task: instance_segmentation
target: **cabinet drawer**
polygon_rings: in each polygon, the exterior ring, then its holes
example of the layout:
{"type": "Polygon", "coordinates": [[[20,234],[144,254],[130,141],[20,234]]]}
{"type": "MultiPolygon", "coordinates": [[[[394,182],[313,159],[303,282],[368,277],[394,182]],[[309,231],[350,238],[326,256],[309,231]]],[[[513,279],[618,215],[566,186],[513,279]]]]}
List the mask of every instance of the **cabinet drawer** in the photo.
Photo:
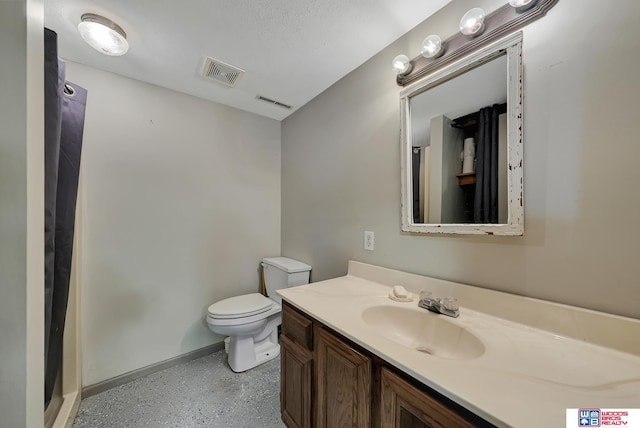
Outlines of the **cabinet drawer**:
{"type": "Polygon", "coordinates": [[[308,350],[313,350],[313,323],[311,319],[304,316],[285,302],[283,302],[282,319],[282,333],[286,335],[297,342],[308,350]]]}

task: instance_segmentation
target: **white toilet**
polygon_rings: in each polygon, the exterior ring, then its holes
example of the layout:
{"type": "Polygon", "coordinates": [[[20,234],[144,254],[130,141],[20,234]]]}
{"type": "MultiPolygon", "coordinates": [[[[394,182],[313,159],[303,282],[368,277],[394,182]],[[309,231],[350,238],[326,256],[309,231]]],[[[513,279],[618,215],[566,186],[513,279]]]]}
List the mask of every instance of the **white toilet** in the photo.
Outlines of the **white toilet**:
{"type": "Polygon", "coordinates": [[[215,333],[230,337],[228,352],[228,362],[233,372],[243,372],[278,356],[280,352],[277,333],[278,327],[281,323],[281,298],[275,294],[275,290],[306,284],[309,282],[310,265],[285,257],[263,258],[264,277],[268,298],[258,293],[247,294],[225,299],[210,305],[208,309],[207,322],[210,329],[215,333]]]}

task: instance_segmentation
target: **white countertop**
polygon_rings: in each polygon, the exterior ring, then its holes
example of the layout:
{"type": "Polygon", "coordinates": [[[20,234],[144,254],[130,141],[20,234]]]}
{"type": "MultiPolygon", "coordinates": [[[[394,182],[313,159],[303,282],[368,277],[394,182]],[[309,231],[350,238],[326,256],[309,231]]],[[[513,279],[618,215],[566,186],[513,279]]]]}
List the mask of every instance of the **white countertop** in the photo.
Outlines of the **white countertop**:
{"type": "MultiPolygon", "coordinates": [[[[451,359],[426,354],[402,345],[365,321],[361,314],[368,308],[385,305],[423,312],[434,317],[444,317],[417,307],[417,296],[411,304],[389,300],[390,285],[353,275],[367,269],[367,265],[351,262],[348,276],[278,291],[283,299],[376,355],[393,364],[399,369],[497,426],[532,427],[565,427],[566,409],[592,407],[598,408],[627,409],[640,407],[640,356],[548,331],[472,309],[465,305],[465,289],[475,287],[424,278],[427,288],[432,283],[440,292],[450,284],[449,292],[460,299],[460,314],[458,318],[445,317],[447,321],[460,326],[484,343],[484,351],[480,356],[469,359],[451,359]]],[[[640,339],[637,320],[596,313],[597,317],[607,317],[606,330],[640,339]]],[[[414,278],[404,278],[405,273],[385,269],[385,282],[393,281],[417,292],[414,278]]],[[[530,299],[485,290],[495,300],[523,299],[523,304],[529,304],[530,299]]],[[[550,304],[549,314],[545,313],[545,302],[537,300],[539,317],[549,317],[558,309],[556,304],[550,304]]],[[[580,318],[572,312],[585,310],[563,306],[569,317],[580,318]]],[[[371,266],[379,274],[381,268],[371,266]]],[[[497,301],[498,307],[506,303],[497,301]]],[[[599,333],[607,337],[607,331],[599,333]]]]}

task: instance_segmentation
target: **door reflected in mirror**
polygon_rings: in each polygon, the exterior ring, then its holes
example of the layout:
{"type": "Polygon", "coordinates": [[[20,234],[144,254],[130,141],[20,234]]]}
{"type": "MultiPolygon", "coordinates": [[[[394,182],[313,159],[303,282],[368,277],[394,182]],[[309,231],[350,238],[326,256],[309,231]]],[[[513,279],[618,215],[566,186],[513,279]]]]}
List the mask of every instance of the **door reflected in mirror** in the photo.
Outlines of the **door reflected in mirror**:
{"type": "Polygon", "coordinates": [[[487,234],[523,235],[522,154],[522,77],[521,34],[517,33],[473,53],[461,60],[435,72],[401,92],[402,160],[402,225],[404,231],[426,233],[487,234]]]}

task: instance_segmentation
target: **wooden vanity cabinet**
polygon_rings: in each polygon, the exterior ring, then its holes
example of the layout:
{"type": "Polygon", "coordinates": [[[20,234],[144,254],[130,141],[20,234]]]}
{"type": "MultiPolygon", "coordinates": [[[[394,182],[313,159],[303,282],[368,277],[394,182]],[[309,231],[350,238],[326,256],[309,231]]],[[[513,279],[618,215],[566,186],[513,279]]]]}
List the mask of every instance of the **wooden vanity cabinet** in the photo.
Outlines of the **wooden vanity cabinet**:
{"type": "Polygon", "coordinates": [[[478,422],[472,422],[453,411],[421,390],[412,385],[396,374],[383,367],[381,371],[381,390],[380,419],[382,427],[422,428],[443,427],[470,428],[478,426],[478,422]]]}
{"type": "Polygon", "coordinates": [[[281,335],[281,412],[284,423],[291,428],[308,428],[312,427],[311,418],[312,403],[311,402],[313,385],[312,384],[312,370],[313,366],[312,361],[312,353],[292,341],[286,335],[281,335]]]}
{"type": "Polygon", "coordinates": [[[280,395],[281,407],[281,415],[284,422],[289,428],[309,428],[314,426],[312,422],[313,372],[313,324],[311,320],[285,304],[282,313],[282,333],[280,337],[281,353],[281,391],[280,395]]]}
{"type": "Polygon", "coordinates": [[[451,427],[457,428],[493,426],[475,415],[397,371],[387,363],[289,305],[283,301],[281,348],[281,412],[284,423],[290,428],[312,427],[325,428],[362,428],[366,427],[397,428],[451,427]]]}
{"type": "Polygon", "coordinates": [[[367,428],[371,426],[371,386],[372,368],[371,359],[334,335],[325,328],[317,327],[317,350],[316,357],[317,375],[316,379],[317,399],[316,426],[324,428],[340,427],[367,428]]]}

